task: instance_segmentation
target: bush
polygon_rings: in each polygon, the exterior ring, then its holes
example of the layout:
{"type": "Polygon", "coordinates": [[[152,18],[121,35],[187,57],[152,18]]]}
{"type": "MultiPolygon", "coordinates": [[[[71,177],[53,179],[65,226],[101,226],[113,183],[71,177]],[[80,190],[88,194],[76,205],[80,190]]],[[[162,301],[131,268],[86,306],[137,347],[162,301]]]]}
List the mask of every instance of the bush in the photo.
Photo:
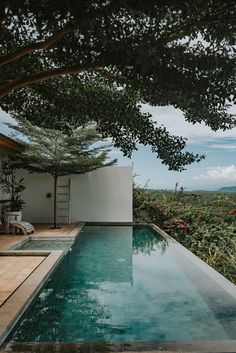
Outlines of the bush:
{"type": "Polygon", "coordinates": [[[158,191],[146,190],[139,188],[134,188],[134,219],[138,222],[150,222],[154,223],[164,230],[204,261],[221,273],[236,284],[236,214],[234,210],[236,203],[236,194],[203,193],[199,194],[180,192],[182,193],[163,191],[158,191]]]}

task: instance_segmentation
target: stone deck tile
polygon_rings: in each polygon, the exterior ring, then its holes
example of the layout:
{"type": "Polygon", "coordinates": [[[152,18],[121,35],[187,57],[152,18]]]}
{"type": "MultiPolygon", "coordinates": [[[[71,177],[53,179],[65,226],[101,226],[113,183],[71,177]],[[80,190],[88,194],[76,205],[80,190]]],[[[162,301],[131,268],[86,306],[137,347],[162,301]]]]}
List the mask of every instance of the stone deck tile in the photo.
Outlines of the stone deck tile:
{"type": "MultiPolygon", "coordinates": [[[[0,252],[9,250],[17,245],[21,242],[23,242],[30,238],[35,238],[54,237],[59,237],[63,238],[69,236],[67,237],[72,237],[74,238],[82,228],[85,225],[82,223],[76,223],[78,224],[62,225],[61,229],[50,229],[51,224],[34,224],[35,228],[35,232],[34,233],[29,235],[30,236],[16,235],[17,236],[9,235],[0,235],[0,252]]],[[[1,268],[0,270],[0,277],[1,275],[1,268]]]]}
{"type": "Polygon", "coordinates": [[[25,280],[42,262],[46,258],[42,256],[0,256],[0,267],[1,271],[0,276],[0,307],[25,280]]]}
{"type": "Polygon", "coordinates": [[[68,237],[75,237],[79,231],[83,226],[83,224],[81,223],[77,223],[75,224],[69,224],[61,225],[61,229],[50,229],[51,225],[52,224],[34,224],[35,228],[35,232],[31,235],[32,238],[37,237],[68,237]]]}
{"type": "Polygon", "coordinates": [[[8,250],[14,246],[18,244],[18,243],[28,239],[30,238],[27,236],[20,235],[16,236],[10,235],[0,235],[0,251],[4,251],[8,250]]]}
{"type": "MultiPolygon", "coordinates": [[[[57,264],[63,256],[63,251],[52,251],[45,257],[39,257],[24,256],[26,265],[32,267],[32,262],[28,258],[37,259],[39,264],[35,269],[17,289],[11,295],[4,303],[0,308],[0,316],[1,320],[0,325],[0,345],[12,325],[17,318],[24,309],[29,301],[37,291],[41,284],[45,281],[48,276],[50,272],[57,264]],[[40,263],[40,259],[42,260],[40,263]]],[[[12,256],[8,256],[8,260],[9,258],[12,256]]]]}

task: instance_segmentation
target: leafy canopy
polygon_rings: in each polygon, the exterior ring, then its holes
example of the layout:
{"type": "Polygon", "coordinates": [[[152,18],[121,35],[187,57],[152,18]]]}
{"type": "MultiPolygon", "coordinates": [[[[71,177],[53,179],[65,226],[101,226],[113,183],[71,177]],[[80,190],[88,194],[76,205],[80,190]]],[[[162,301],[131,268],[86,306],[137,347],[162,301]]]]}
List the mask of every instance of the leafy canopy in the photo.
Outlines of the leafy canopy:
{"type": "Polygon", "coordinates": [[[64,132],[57,130],[39,128],[33,125],[28,120],[20,119],[17,126],[8,124],[15,131],[19,139],[24,145],[23,151],[11,157],[12,165],[16,168],[21,168],[26,169],[32,172],[47,173],[55,177],[73,174],[82,174],[96,169],[101,167],[113,165],[117,160],[108,161],[108,154],[109,150],[107,144],[101,145],[101,137],[96,130],[95,125],[91,123],[76,129],[71,129],[70,134],[64,134],[64,132]]]}
{"type": "Polygon", "coordinates": [[[191,123],[203,122],[214,130],[231,128],[236,125],[235,118],[228,110],[231,104],[236,101],[235,82],[236,5],[234,0],[198,0],[192,1],[174,0],[135,0],[109,0],[105,1],[59,0],[44,1],[28,0],[6,0],[1,2],[0,9],[1,30],[0,35],[0,106],[6,111],[21,114],[33,123],[58,129],[66,129],[67,124],[79,125],[91,120],[95,120],[102,135],[113,137],[116,146],[129,156],[138,142],[149,146],[170,169],[179,170],[201,157],[183,151],[186,143],[184,139],[169,134],[163,126],[156,126],[152,121],[150,115],[141,112],[139,103],[147,103],[156,106],[166,106],[171,105],[182,110],[187,121],[191,123]],[[47,112],[42,114],[46,106],[47,112]]]}
{"type": "Polygon", "coordinates": [[[16,169],[12,166],[10,162],[6,160],[2,160],[1,163],[0,184],[0,186],[2,190],[9,198],[9,203],[8,207],[10,211],[19,211],[24,207],[25,203],[22,199],[21,197],[24,190],[25,189],[24,180],[23,178],[19,179],[16,176],[16,169]]]}
{"type": "Polygon", "coordinates": [[[83,127],[73,128],[66,134],[62,131],[42,128],[33,125],[27,120],[20,118],[17,125],[8,124],[15,132],[18,137],[20,142],[23,142],[24,146],[23,150],[19,153],[13,155],[10,159],[11,166],[15,168],[21,168],[31,171],[29,172],[47,173],[53,176],[54,186],[54,207],[53,228],[58,228],[57,217],[58,204],[57,199],[57,187],[58,177],[73,174],[81,174],[103,167],[113,165],[117,160],[108,161],[108,144],[104,145],[101,144],[101,136],[97,131],[94,123],[89,123],[83,127]]]}

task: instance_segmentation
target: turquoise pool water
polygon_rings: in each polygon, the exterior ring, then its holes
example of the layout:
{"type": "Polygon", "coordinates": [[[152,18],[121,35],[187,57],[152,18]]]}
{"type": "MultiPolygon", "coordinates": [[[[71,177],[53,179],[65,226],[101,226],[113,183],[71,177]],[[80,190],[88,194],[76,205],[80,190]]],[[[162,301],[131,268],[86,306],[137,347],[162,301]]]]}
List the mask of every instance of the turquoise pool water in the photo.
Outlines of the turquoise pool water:
{"type": "Polygon", "coordinates": [[[70,241],[66,240],[67,241],[59,240],[46,240],[42,239],[44,240],[30,240],[16,247],[14,247],[14,250],[60,250],[66,250],[70,249],[73,243],[74,242],[70,241]]]}
{"type": "Polygon", "coordinates": [[[16,327],[14,332],[10,338],[10,342],[83,342],[87,341],[104,342],[169,341],[174,340],[223,340],[236,338],[236,300],[183,254],[174,243],[167,244],[165,240],[159,237],[149,228],[117,227],[91,227],[87,226],[78,237],[75,243],[58,268],[36,299],[28,309],[16,327]]]}

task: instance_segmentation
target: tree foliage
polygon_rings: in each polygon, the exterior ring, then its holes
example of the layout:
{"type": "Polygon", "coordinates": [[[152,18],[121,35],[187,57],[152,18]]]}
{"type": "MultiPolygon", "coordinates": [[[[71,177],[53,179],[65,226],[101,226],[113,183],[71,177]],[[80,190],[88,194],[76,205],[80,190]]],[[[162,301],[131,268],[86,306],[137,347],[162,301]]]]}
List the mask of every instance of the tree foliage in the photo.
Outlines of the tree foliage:
{"type": "Polygon", "coordinates": [[[92,119],[96,120],[100,132],[105,136],[112,136],[116,145],[121,148],[126,155],[130,155],[138,142],[151,146],[152,149],[170,169],[179,170],[201,157],[183,152],[186,140],[169,134],[163,126],[157,126],[153,123],[149,114],[143,114],[137,102],[160,106],[171,105],[182,110],[187,121],[191,123],[203,122],[214,130],[231,128],[235,126],[235,118],[227,109],[236,100],[235,85],[235,53],[236,9],[235,1],[227,0],[166,1],[160,0],[136,1],[128,0],[88,1],[61,0],[43,1],[6,0],[1,2],[0,65],[0,87],[1,107],[6,111],[19,113],[38,125],[64,129],[68,123],[78,125],[92,119]],[[49,108],[45,116],[40,115],[45,105],[49,108]]]}
{"type": "Polygon", "coordinates": [[[0,186],[2,190],[9,198],[9,203],[8,207],[10,211],[21,211],[25,204],[21,197],[22,197],[22,193],[25,189],[24,180],[23,178],[19,179],[16,176],[16,169],[6,160],[2,160],[1,165],[0,182],[0,186]]]}
{"type": "Polygon", "coordinates": [[[235,256],[236,240],[236,229],[235,225],[236,219],[236,212],[235,208],[236,200],[236,193],[231,193],[225,194],[220,192],[182,193],[178,193],[162,190],[161,191],[144,189],[135,186],[134,191],[134,216],[137,221],[154,223],[158,226],[163,229],[192,252],[218,271],[234,283],[236,283],[236,260],[235,256]]]}
{"type": "Polygon", "coordinates": [[[63,176],[71,174],[82,174],[96,169],[100,167],[109,166],[114,164],[116,160],[108,161],[108,156],[109,148],[108,143],[101,144],[102,139],[97,131],[94,123],[91,123],[77,129],[71,128],[70,133],[66,134],[59,130],[40,128],[31,124],[29,121],[22,119],[18,121],[18,125],[7,124],[16,132],[15,137],[24,145],[24,149],[19,153],[11,157],[15,167],[27,169],[32,172],[44,173],[48,173],[52,175],[63,176]]]}
{"type": "Polygon", "coordinates": [[[11,165],[15,168],[22,168],[32,172],[43,173],[47,173],[53,176],[54,180],[54,227],[57,228],[57,215],[56,211],[57,207],[57,185],[58,177],[73,174],[82,174],[103,167],[113,165],[117,160],[108,160],[108,143],[101,145],[101,137],[97,131],[94,122],[78,128],[70,130],[70,133],[66,134],[62,131],[42,128],[32,125],[29,121],[22,119],[18,121],[18,126],[8,124],[16,132],[19,139],[24,145],[23,151],[11,157],[11,165]]]}

